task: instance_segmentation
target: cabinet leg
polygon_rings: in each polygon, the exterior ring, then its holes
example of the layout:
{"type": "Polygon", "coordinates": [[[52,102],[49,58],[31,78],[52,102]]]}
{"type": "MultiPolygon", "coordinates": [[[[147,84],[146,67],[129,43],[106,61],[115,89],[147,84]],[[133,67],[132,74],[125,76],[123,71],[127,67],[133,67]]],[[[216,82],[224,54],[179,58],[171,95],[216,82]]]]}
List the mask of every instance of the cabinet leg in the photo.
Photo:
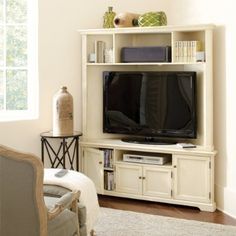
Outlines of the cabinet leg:
{"type": "Polygon", "coordinates": [[[201,211],[214,212],[216,209],[216,203],[211,203],[213,204],[205,205],[199,205],[198,207],[201,211]]]}

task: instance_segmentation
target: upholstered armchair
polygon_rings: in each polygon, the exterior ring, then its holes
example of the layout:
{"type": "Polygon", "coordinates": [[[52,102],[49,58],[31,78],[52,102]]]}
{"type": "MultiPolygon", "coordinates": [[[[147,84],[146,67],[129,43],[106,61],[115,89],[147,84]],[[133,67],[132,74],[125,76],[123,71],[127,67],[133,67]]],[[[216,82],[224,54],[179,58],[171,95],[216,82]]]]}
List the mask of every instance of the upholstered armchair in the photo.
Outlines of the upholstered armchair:
{"type": "Polygon", "coordinates": [[[77,207],[78,192],[68,192],[60,198],[48,197],[43,197],[43,177],[44,169],[40,159],[33,155],[19,152],[0,145],[0,236],[70,236],[79,235],[79,227],[77,207]]]}

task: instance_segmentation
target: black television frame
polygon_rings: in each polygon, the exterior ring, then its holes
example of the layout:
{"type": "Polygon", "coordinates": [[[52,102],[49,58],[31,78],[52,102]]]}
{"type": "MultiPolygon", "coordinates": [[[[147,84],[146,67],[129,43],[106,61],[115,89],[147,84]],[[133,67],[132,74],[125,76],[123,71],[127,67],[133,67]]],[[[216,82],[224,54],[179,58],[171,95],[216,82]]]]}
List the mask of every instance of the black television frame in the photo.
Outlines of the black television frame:
{"type": "MultiPolygon", "coordinates": [[[[129,139],[125,141],[137,142],[135,140],[140,143],[143,140],[144,143],[148,142],[152,143],[161,138],[169,138],[174,139],[178,138],[183,139],[196,139],[197,137],[197,96],[196,92],[197,82],[197,72],[193,71],[104,71],[103,74],[103,132],[105,133],[120,134],[131,135],[135,137],[126,138],[129,139]],[[107,82],[106,82],[113,73],[123,73],[127,74],[148,73],[156,74],[164,73],[166,74],[171,73],[182,74],[191,76],[193,86],[192,93],[193,106],[191,108],[191,114],[193,126],[193,128],[192,132],[184,135],[177,132],[169,133],[165,133],[151,134],[153,133],[145,134],[141,134],[133,132],[121,132],[112,130],[107,127],[106,122],[106,118],[105,114],[108,109],[106,105],[106,90],[107,82]]],[[[172,142],[171,139],[170,142],[172,142]]]]}

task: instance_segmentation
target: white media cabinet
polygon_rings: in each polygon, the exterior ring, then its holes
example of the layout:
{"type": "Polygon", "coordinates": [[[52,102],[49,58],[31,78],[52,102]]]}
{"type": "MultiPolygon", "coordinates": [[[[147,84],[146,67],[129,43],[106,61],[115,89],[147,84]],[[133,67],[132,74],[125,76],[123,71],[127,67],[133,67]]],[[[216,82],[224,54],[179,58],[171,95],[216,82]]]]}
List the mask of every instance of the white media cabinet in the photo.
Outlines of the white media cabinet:
{"type": "Polygon", "coordinates": [[[214,25],[196,25],[194,26],[185,26],[141,27],[109,29],[79,30],[82,36],[82,126],[83,136],[80,142],[80,162],[81,170],[94,181],[98,193],[102,194],[161,202],[194,206],[206,211],[214,211],[216,207],[214,197],[214,160],[216,153],[213,144],[213,89],[212,66],[212,46],[214,25]],[[176,139],[177,142],[192,142],[198,147],[190,149],[184,149],[174,145],[150,145],[121,142],[122,135],[108,134],[103,132],[103,86],[102,75],[103,71],[197,71],[197,138],[193,140],[176,139]],[[120,63],[120,57],[121,47],[131,47],[133,46],[172,46],[172,62],[158,63],[120,63]],[[176,59],[175,41],[201,41],[205,55],[205,62],[182,62],[176,59]],[[155,155],[160,156],[164,154],[169,156],[171,161],[163,165],[155,165],[123,162],[123,154],[146,155],[155,155]],[[113,48],[113,63],[88,63],[89,54],[93,53],[95,41],[103,41],[107,49],[113,48]],[[113,190],[107,190],[107,184],[103,181],[107,173],[112,173],[114,180],[113,190]],[[108,149],[114,165],[106,168],[104,157],[108,149]]]}

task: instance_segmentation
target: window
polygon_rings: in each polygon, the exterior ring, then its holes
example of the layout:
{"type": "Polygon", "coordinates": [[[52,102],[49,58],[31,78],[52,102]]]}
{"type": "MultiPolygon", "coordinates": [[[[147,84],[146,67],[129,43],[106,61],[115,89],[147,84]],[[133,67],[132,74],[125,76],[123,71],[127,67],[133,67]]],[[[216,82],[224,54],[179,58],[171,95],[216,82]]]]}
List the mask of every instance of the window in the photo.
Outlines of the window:
{"type": "Polygon", "coordinates": [[[0,0],[0,121],[9,120],[32,119],[37,117],[38,105],[38,96],[37,61],[37,4],[36,0],[0,0]]]}

